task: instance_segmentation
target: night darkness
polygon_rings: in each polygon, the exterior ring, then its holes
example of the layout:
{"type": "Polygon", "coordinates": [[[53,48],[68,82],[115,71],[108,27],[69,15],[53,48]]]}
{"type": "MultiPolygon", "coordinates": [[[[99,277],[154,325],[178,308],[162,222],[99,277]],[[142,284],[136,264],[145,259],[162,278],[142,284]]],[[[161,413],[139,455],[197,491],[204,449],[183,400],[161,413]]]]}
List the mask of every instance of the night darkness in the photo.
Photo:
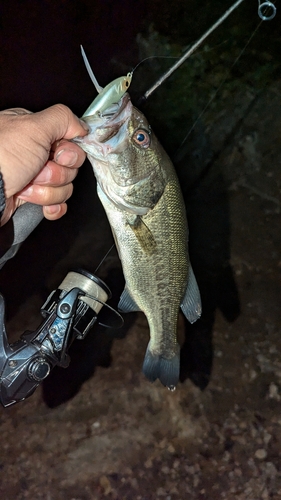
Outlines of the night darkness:
{"type": "Polygon", "coordinates": [[[0,103],[1,108],[18,105],[36,111],[60,101],[70,106],[79,115],[96,94],[85,70],[80,53],[80,44],[83,45],[93,66],[101,85],[106,84],[111,77],[109,63],[113,57],[117,58],[125,52],[131,55],[135,47],[134,39],[141,27],[147,8],[147,2],[139,1],[137,11],[134,2],[127,0],[114,2],[105,0],[86,1],[65,1],[55,2],[44,0],[39,2],[29,1],[13,1],[0,3],[1,72],[0,103]]]}
{"type": "MultiPolygon", "coordinates": [[[[227,500],[281,499],[280,452],[280,411],[281,389],[280,366],[280,268],[281,145],[280,68],[281,41],[279,5],[275,20],[259,24],[257,0],[246,0],[208,40],[204,46],[144,104],[142,110],[174,162],[182,188],[189,222],[191,262],[199,285],[203,304],[203,315],[194,325],[181,318],[181,374],[177,391],[172,394],[157,383],[151,385],[143,377],[141,368],[148,339],[148,329],[144,315],[132,313],[126,316],[125,328],[113,332],[99,326],[82,341],[72,344],[70,369],[56,368],[32,397],[0,415],[0,430],[4,445],[0,455],[0,494],[4,499],[81,500],[155,500],[158,496],[166,499],[227,500]],[[180,147],[181,142],[196,121],[187,141],[180,147]],[[215,98],[202,114],[207,102],[215,93],[215,98]]],[[[206,31],[233,2],[222,0],[140,0],[0,1],[0,109],[23,107],[35,112],[60,102],[68,106],[80,117],[97,94],[84,66],[80,50],[82,44],[99,83],[103,86],[134,68],[146,53],[159,50],[170,55],[183,51],[206,31]]],[[[22,246],[16,257],[6,264],[0,273],[0,289],[5,298],[9,339],[16,340],[24,329],[35,329],[40,319],[40,308],[47,296],[72,268],[81,267],[93,272],[112,244],[111,230],[96,192],[96,181],[87,160],[74,183],[74,193],[69,202],[67,215],[57,222],[43,221],[22,246]]],[[[133,103],[174,61],[167,59],[148,61],[136,70],[130,90],[133,103]]],[[[98,272],[113,292],[112,306],[116,307],[124,285],[122,271],[117,255],[114,250],[98,272]]]]}

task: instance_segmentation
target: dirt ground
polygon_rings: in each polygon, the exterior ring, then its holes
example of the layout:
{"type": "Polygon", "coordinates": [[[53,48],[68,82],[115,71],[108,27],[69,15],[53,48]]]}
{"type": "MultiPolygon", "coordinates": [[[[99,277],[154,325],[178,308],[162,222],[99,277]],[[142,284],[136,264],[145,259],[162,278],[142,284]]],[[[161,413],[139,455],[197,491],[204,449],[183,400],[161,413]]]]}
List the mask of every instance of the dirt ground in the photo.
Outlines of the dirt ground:
{"type": "MultiPolygon", "coordinates": [[[[200,232],[206,233],[206,241],[198,246],[208,255],[220,253],[215,236],[212,242],[208,234],[218,221],[207,219],[218,199],[210,197],[206,202],[205,192],[211,192],[223,171],[225,197],[227,204],[223,210],[229,217],[229,226],[220,232],[228,238],[229,258],[215,273],[209,262],[200,272],[200,259],[194,266],[203,290],[203,304],[213,300],[212,281],[217,283],[220,275],[220,296],[207,315],[189,334],[193,367],[185,366],[186,370],[175,392],[170,392],[158,383],[150,384],[140,372],[149,334],[145,317],[141,314],[131,315],[120,333],[98,328],[83,342],[76,341],[72,354],[73,366],[68,370],[58,369],[44,387],[23,403],[0,410],[1,449],[0,454],[0,493],[3,500],[43,499],[48,500],[152,500],[160,497],[166,500],[186,499],[207,500],[254,500],[281,499],[281,337],[280,279],[281,267],[280,249],[281,205],[281,124],[280,103],[281,81],[259,93],[238,94],[228,102],[216,119],[206,125],[213,161],[205,170],[203,196],[198,187],[200,208],[188,205],[191,219],[191,253],[196,261],[196,212],[200,218],[200,232]],[[233,281],[230,295],[227,279],[223,279],[223,269],[234,274],[238,295],[233,281]]],[[[40,319],[39,310],[48,291],[57,286],[69,268],[78,263],[91,270],[108,248],[110,233],[104,215],[94,220],[86,220],[82,230],[78,231],[70,248],[48,272],[48,278],[38,292],[38,283],[31,289],[28,280],[19,283],[28,290],[28,298],[10,319],[7,326],[10,341],[15,340],[24,329],[36,327],[40,319]]],[[[113,253],[100,274],[113,290],[116,303],[122,288],[117,258],[113,253]]],[[[38,254],[42,260],[40,231],[20,251],[13,266],[21,266],[31,252],[34,265],[38,254]]],[[[185,325],[181,318],[180,335],[183,342],[185,325]]],[[[7,275],[14,268],[7,264],[7,275]]],[[[7,303],[12,299],[7,289],[7,303]]]]}

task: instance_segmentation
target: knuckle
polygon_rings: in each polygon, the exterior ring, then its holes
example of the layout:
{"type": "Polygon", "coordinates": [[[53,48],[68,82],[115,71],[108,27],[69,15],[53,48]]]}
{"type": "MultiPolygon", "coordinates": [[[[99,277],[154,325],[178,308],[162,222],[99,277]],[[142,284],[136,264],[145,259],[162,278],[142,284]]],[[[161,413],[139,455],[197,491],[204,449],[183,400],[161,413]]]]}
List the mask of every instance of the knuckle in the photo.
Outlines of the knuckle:
{"type": "Polygon", "coordinates": [[[73,184],[72,183],[68,184],[66,187],[65,185],[66,191],[66,197],[64,198],[64,202],[70,198],[73,192],[73,184]]]}
{"type": "Polygon", "coordinates": [[[60,104],[56,104],[52,107],[54,112],[58,117],[63,118],[67,118],[67,121],[69,121],[72,113],[70,109],[70,108],[63,104],[59,103],[60,104]]]}
{"type": "Polygon", "coordinates": [[[53,113],[60,114],[68,114],[70,110],[66,105],[59,103],[57,104],[55,104],[49,108],[49,111],[52,111],[53,113]]]}
{"type": "Polygon", "coordinates": [[[37,194],[39,198],[40,196],[40,201],[42,205],[47,205],[52,203],[53,191],[54,188],[52,188],[48,186],[38,186],[37,190],[37,194]]]}
{"type": "Polygon", "coordinates": [[[63,168],[61,173],[60,184],[60,185],[65,186],[70,185],[72,181],[73,181],[77,174],[78,170],[76,169],[67,168],[63,168]]]}
{"type": "Polygon", "coordinates": [[[37,198],[39,204],[49,206],[47,205],[59,204],[64,202],[71,196],[73,188],[71,184],[67,184],[66,186],[55,187],[47,186],[38,186],[36,190],[37,198]]]}
{"type": "Polygon", "coordinates": [[[69,173],[66,168],[62,167],[58,169],[57,174],[57,182],[59,186],[63,186],[67,184],[68,184],[69,180],[69,173]]]}
{"type": "Polygon", "coordinates": [[[71,109],[67,106],[61,103],[57,103],[59,104],[54,105],[54,108],[56,108],[60,111],[65,112],[63,113],[67,112],[67,114],[70,110],[71,109]]]}

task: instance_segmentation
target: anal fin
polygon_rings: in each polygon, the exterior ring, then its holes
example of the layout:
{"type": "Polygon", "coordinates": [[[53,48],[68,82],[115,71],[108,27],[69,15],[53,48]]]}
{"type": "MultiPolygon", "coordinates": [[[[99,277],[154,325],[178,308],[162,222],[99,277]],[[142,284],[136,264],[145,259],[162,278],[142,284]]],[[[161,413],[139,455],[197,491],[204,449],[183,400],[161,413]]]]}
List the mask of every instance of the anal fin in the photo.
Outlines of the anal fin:
{"type": "Polygon", "coordinates": [[[189,274],[188,283],[185,295],[181,304],[181,308],[183,313],[190,323],[194,323],[198,319],[200,318],[202,311],[201,299],[199,290],[196,279],[194,275],[192,268],[190,264],[189,270],[189,274]]]}
{"type": "Polygon", "coordinates": [[[118,306],[118,310],[121,312],[125,313],[141,311],[141,310],[132,297],[126,285],[122,293],[118,306]]]}

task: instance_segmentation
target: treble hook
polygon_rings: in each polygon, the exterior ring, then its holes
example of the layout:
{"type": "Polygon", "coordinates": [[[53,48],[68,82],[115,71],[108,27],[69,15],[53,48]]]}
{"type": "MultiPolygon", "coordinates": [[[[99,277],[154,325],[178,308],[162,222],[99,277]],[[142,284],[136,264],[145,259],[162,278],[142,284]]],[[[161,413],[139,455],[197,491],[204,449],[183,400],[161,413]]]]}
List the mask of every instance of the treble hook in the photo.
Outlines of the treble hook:
{"type": "Polygon", "coordinates": [[[258,14],[261,19],[265,21],[270,20],[271,20],[275,17],[276,13],[276,9],[275,5],[271,2],[267,0],[261,3],[261,0],[258,0],[259,5],[258,10],[258,14]],[[267,10],[269,9],[269,14],[267,14],[267,10]]]}

